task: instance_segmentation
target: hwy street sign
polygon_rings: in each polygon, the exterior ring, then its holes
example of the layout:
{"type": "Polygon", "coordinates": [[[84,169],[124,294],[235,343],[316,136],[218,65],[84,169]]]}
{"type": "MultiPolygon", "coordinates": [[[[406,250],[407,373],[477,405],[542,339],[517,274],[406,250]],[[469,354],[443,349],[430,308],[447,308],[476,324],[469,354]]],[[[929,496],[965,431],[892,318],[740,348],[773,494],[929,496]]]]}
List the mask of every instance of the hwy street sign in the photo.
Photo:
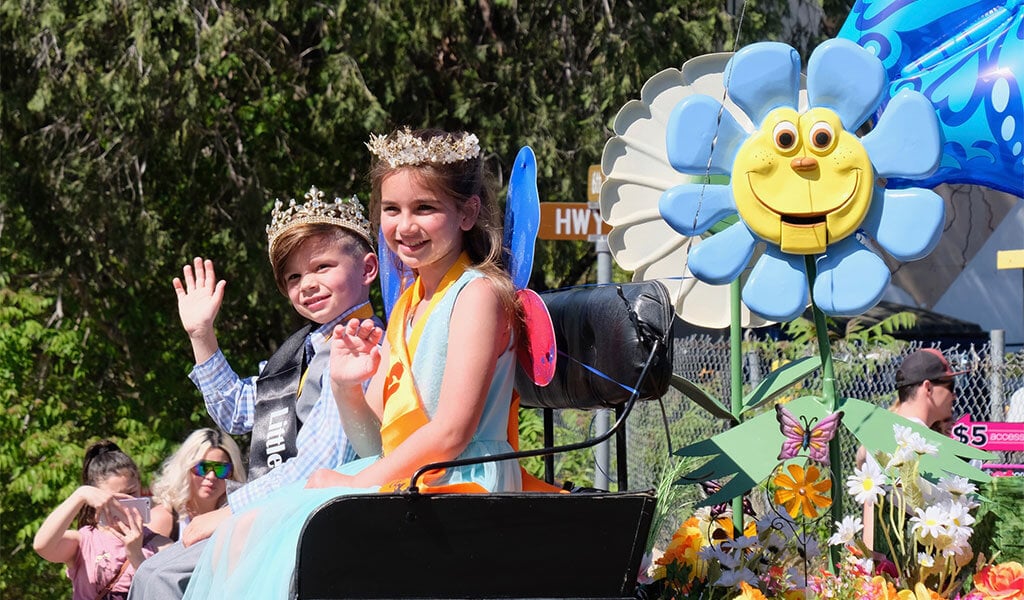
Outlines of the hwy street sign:
{"type": "Polygon", "coordinates": [[[538,238],[548,240],[591,240],[601,235],[605,235],[612,230],[602,219],[596,203],[548,202],[540,202],[541,216],[538,238]]]}

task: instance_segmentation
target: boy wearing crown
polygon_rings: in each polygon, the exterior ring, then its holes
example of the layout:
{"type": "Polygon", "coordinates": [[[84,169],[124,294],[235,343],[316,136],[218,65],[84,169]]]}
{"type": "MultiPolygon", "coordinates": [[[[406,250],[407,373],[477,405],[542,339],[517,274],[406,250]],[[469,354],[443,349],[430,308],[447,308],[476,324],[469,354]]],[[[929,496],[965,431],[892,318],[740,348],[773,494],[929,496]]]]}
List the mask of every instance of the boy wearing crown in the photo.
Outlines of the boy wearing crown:
{"type": "Polygon", "coordinates": [[[231,369],[218,345],[213,325],[223,300],[225,281],[217,280],[212,261],[199,258],[183,268],[183,279],[174,279],[181,321],[190,339],[196,363],[190,377],[203,394],[207,410],[220,427],[233,435],[253,431],[249,454],[251,482],[228,494],[228,505],[194,520],[183,531],[181,542],[160,553],[160,559],[136,574],[130,598],[181,598],[204,545],[219,523],[282,485],[305,479],[318,468],[334,466],[356,458],[347,440],[329,384],[325,385],[331,336],[335,325],[354,319],[375,318],[369,303],[369,287],[378,274],[378,260],[373,248],[370,226],[356,197],[325,202],[323,192],[312,186],[301,205],[292,200],[287,208],[277,200],[267,230],[271,265],[277,286],[307,323],[283,343],[254,377],[242,379],[231,369]]]}

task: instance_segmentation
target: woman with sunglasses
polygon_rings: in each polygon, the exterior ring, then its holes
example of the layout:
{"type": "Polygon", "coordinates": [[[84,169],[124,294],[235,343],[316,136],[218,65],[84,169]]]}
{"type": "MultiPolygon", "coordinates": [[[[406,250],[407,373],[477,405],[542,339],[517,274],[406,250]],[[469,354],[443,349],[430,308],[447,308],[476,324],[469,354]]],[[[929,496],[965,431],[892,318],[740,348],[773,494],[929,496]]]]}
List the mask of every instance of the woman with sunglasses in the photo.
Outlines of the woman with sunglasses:
{"type": "Polygon", "coordinates": [[[241,484],[246,481],[246,473],[238,446],[231,437],[216,429],[204,428],[192,433],[175,453],[167,459],[152,486],[154,500],[156,504],[152,511],[150,528],[175,540],[191,519],[221,507],[227,501],[227,479],[241,484]]]}

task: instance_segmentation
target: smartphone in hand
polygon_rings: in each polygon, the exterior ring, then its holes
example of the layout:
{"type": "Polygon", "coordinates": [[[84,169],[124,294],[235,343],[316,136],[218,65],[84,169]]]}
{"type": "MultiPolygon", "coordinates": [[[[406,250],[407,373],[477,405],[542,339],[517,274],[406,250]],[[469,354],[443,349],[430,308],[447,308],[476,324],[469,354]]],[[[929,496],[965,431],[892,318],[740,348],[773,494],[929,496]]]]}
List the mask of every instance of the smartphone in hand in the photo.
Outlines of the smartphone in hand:
{"type": "MultiPolygon", "coordinates": [[[[138,497],[136,498],[131,498],[119,499],[121,506],[127,510],[128,507],[135,508],[141,514],[143,524],[150,522],[150,515],[151,499],[148,497],[138,497]]],[[[99,521],[99,525],[109,525],[103,515],[101,514],[99,521]]]]}

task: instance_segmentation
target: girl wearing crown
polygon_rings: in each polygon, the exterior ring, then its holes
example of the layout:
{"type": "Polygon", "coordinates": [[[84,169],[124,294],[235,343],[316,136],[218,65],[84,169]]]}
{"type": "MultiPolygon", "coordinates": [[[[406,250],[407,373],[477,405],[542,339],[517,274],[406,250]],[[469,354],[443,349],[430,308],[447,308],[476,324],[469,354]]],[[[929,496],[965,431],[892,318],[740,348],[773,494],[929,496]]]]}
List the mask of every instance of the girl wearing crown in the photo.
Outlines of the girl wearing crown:
{"type": "MultiPolygon", "coordinates": [[[[512,283],[500,265],[502,235],[496,198],[485,172],[476,135],[403,129],[386,136],[372,136],[368,145],[375,158],[371,171],[372,214],[391,253],[416,277],[392,309],[387,335],[371,321],[353,319],[335,328],[331,347],[330,382],[347,435],[363,459],[329,470],[317,470],[302,489],[292,485],[225,523],[212,538],[191,581],[186,598],[287,598],[299,533],[308,515],[325,501],[342,494],[392,491],[403,488],[417,469],[426,463],[512,451],[508,431],[515,362],[514,341],[521,321],[512,283]],[[365,392],[359,382],[372,378],[365,392]]],[[[518,491],[522,486],[519,465],[514,461],[457,467],[430,473],[417,484],[432,491],[518,491]]]]}

